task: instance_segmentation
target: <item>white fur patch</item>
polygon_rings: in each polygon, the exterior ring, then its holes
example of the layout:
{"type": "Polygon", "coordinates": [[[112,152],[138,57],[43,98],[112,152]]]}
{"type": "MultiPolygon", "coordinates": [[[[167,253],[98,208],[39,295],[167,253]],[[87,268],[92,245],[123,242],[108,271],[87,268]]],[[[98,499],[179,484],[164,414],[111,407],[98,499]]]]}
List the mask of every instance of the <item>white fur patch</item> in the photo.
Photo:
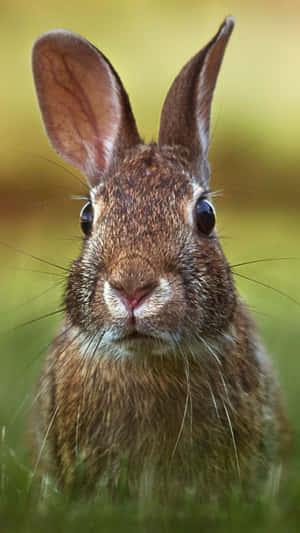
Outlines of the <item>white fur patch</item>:
{"type": "Polygon", "coordinates": [[[97,195],[104,186],[104,182],[99,182],[96,187],[92,188],[90,191],[90,198],[93,208],[93,225],[97,224],[100,215],[103,211],[103,204],[101,201],[97,201],[97,195]]]}
{"type": "Polygon", "coordinates": [[[124,304],[118,296],[115,290],[113,289],[108,281],[105,281],[104,286],[103,294],[104,296],[104,300],[106,304],[108,309],[113,317],[127,318],[128,312],[124,304]]]}
{"type": "Polygon", "coordinates": [[[195,226],[194,225],[194,209],[196,201],[201,195],[204,191],[204,188],[202,187],[197,183],[193,181],[192,183],[193,191],[193,196],[187,206],[188,221],[191,227],[195,226]]]}

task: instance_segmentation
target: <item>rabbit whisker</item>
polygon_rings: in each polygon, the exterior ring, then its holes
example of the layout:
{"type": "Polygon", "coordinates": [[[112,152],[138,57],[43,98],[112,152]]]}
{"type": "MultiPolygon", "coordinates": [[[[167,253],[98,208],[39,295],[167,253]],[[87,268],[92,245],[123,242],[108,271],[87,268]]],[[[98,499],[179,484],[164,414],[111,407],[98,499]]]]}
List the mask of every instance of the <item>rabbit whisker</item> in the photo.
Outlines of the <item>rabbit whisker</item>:
{"type": "Polygon", "coordinates": [[[220,416],[216,400],[215,395],[212,389],[210,382],[208,380],[208,387],[210,391],[211,398],[213,403],[217,418],[220,419],[220,416]]]}
{"type": "Polygon", "coordinates": [[[71,197],[72,200],[84,201],[88,202],[90,199],[90,197],[85,195],[85,196],[80,195],[76,195],[72,194],[71,197]]]}
{"type": "Polygon", "coordinates": [[[222,197],[224,192],[223,189],[215,189],[217,190],[212,190],[210,191],[210,195],[212,198],[217,197],[222,197]]]}
{"type": "Polygon", "coordinates": [[[222,402],[225,414],[227,419],[230,432],[232,440],[236,465],[237,475],[240,480],[241,475],[239,459],[237,446],[235,437],[230,417],[228,410],[225,404],[224,399],[222,402]]]}
{"type": "Polygon", "coordinates": [[[173,338],[183,358],[185,370],[186,378],[186,383],[187,387],[186,392],[186,397],[183,414],[180,427],[174,447],[171,456],[171,460],[174,457],[178,447],[178,445],[182,435],[187,414],[189,402],[190,403],[191,413],[191,440],[192,438],[192,403],[190,383],[190,376],[188,359],[184,353],[182,352],[181,347],[174,337],[173,338]]]}
{"type": "Polygon", "coordinates": [[[199,339],[201,342],[206,348],[213,357],[217,363],[218,365],[222,366],[222,364],[218,356],[209,343],[203,337],[199,335],[199,339]]]}
{"type": "Polygon", "coordinates": [[[35,273],[52,276],[57,277],[58,277],[62,280],[65,280],[65,278],[62,274],[55,272],[44,271],[31,269],[18,267],[14,267],[14,270],[17,271],[21,271],[26,272],[35,273]]]}
{"type": "MultiPolygon", "coordinates": [[[[31,403],[30,407],[33,407],[36,402],[47,387],[48,383],[47,382],[47,378],[51,373],[54,366],[57,361],[54,359],[51,363],[47,369],[47,373],[44,375],[41,383],[40,384],[41,390],[40,388],[37,394],[36,394],[31,403]],[[46,381],[44,385],[43,381],[46,381]]],[[[76,340],[79,337],[80,333],[77,333],[65,347],[65,350],[68,350],[76,340]]],[[[69,329],[73,328],[72,327],[71,325],[68,329],[69,329]]],[[[67,331],[62,332],[65,334],[66,332],[67,331]]]]}
{"type": "MultiPolygon", "coordinates": [[[[213,359],[217,362],[218,366],[218,371],[225,393],[226,399],[228,406],[232,411],[232,406],[229,395],[228,388],[225,381],[223,373],[220,367],[222,365],[217,355],[211,346],[207,341],[201,337],[201,341],[204,341],[204,345],[208,350],[211,355],[213,355],[213,359]]],[[[222,402],[228,423],[229,428],[231,437],[233,444],[236,465],[238,477],[240,478],[240,469],[237,446],[234,433],[228,409],[225,404],[223,399],[222,402]]],[[[220,416],[217,405],[216,400],[214,395],[209,381],[208,380],[208,385],[214,405],[216,413],[218,418],[220,418],[220,416]]]]}
{"type": "MultiPolygon", "coordinates": [[[[222,400],[224,411],[226,415],[233,445],[235,460],[238,478],[240,479],[240,473],[241,475],[240,468],[239,459],[237,446],[233,428],[229,412],[225,404],[224,400],[222,400]]],[[[225,393],[228,406],[232,411],[232,406],[228,390],[223,374],[219,368],[219,373],[225,393]]]]}
{"type": "MultiPolygon", "coordinates": [[[[51,372],[56,361],[54,359],[47,369],[46,374],[42,378],[39,390],[32,399],[31,395],[26,395],[23,399],[10,420],[9,427],[13,426],[20,413],[22,413],[30,399],[31,399],[30,405],[26,408],[29,412],[46,389],[48,384],[46,380],[51,372]]],[[[69,344],[66,345],[66,349],[68,349],[80,334],[76,334],[69,344]]],[[[73,328],[70,326],[65,330],[61,334],[57,336],[57,339],[65,335],[66,332],[73,328]]],[[[24,371],[31,366],[32,362],[36,360],[36,356],[30,363],[28,363],[22,373],[22,377],[24,377],[24,371]]],[[[39,352],[38,357],[45,351],[45,347],[39,352]]],[[[51,344],[51,342],[47,347],[48,350],[51,344]]]]}
{"type": "Polygon", "coordinates": [[[174,457],[178,447],[178,445],[182,435],[187,414],[189,399],[188,392],[186,395],[186,399],[185,403],[184,410],[180,427],[176,441],[171,455],[171,460],[174,457]]]}
{"type": "Polygon", "coordinates": [[[222,383],[223,387],[225,392],[226,398],[228,405],[231,409],[232,411],[232,406],[231,401],[229,395],[228,389],[225,381],[223,373],[222,373],[219,368],[219,373],[222,383]]]}
{"type": "Polygon", "coordinates": [[[55,166],[62,169],[77,181],[82,185],[84,189],[87,189],[87,184],[82,180],[81,180],[79,176],[78,176],[74,173],[68,168],[67,168],[62,164],[57,161],[53,160],[50,159],[40,154],[36,154],[32,153],[32,155],[34,155],[55,166]]]}
{"type": "Polygon", "coordinates": [[[31,394],[26,394],[16,409],[15,412],[12,417],[9,421],[7,427],[8,425],[8,428],[12,427],[15,423],[18,417],[23,411],[23,408],[25,412],[26,403],[27,405],[31,397],[31,394]]]}
{"type": "Polygon", "coordinates": [[[85,375],[85,379],[83,383],[80,400],[77,410],[76,422],[75,435],[75,451],[76,457],[80,457],[79,442],[79,428],[81,408],[84,403],[87,390],[87,388],[89,385],[89,374],[93,367],[94,359],[99,349],[103,336],[103,334],[101,334],[96,342],[91,355],[87,355],[91,345],[95,342],[96,335],[92,336],[89,341],[85,348],[82,358],[81,368],[86,367],[87,371],[85,375]]]}
{"type": "Polygon", "coordinates": [[[280,257],[278,258],[264,258],[252,260],[247,261],[231,265],[230,266],[229,264],[230,268],[236,268],[241,266],[245,266],[251,264],[261,263],[266,262],[288,261],[293,260],[299,260],[299,258],[295,257],[280,257]]]}
{"type": "Polygon", "coordinates": [[[21,249],[12,246],[2,241],[0,241],[0,245],[20,254],[40,262],[64,271],[69,273],[72,271],[68,268],[66,268],[60,265],[58,265],[45,259],[39,257],[31,254],[21,249]]]}
{"type": "Polygon", "coordinates": [[[185,366],[185,370],[187,382],[187,393],[189,397],[190,413],[190,429],[191,443],[193,440],[193,408],[192,395],[190,383],[190,370],[188,357],[184,354],[183,358],[185,366]]]}
{"type": "Polygon", "coordinates": [[[41,460],[42,454],[44,450],[47,440],[48,437],[55,420],[57,414],[59,410],[59,405],[58,403],[49,423],[42,442],[36,462],[34,466],[34,468],[32,476],[30,481],[30,485],[31,485],[33,480],[36,475],[39,464],[41,460]]]}
{"type": "MultiPolygon", "coordinates": [[[[221,419],[215,395],[212,388],[210,381],[210,376],[208,372],[207,374],[207,383],[214,408],[218,419],[221,419]]],[[[214,355],[213,359],[219,363],[217,364],[221,364],[218,357],[216,359],[216,355],[214,351],[211,347],[206,341],[204,345],[208,348],[209,345],[209,353],[214,355]]],[[[196,361],[199,363],[199,357],[198,359],[192,351],[190,346],[189,348],[194,359],[196,361]]],[[[203,338],[201,337],[200,337],[199,341],[203,342],[203,338]]]]}
{"type": "Polygon", "coordinates": [[[65,307],[55,311],[41,315],[41,316],[31,320],[25,322],[20,324],[14,328],[12,329],[15,330],[16,330],[26,326],[37,322],[46,318],[48,318],[50,317],[66,311],[66,309],[65,307]]]}
{"type": "MultiPolygon", "coordinates": [[[[12,311],[14,309],[16,310],[21,308],[34,302],[41,298],[46,294],[62,285],[65,281],[64,279],[60,279],[59,281],[54,283],[49,287],[37,295],[36,295],[15,307],[8,310],[12,311]]],[[[23,326],[21,325],[23,324],[16,326],[16,328],[23,326]]]]}
{"type": "Polygon", "coordinates": [[[300,307],[300,302],[295,299],[286,293],[266,283],[257,280],[248,276],[246,276],[236,272],[233,272],[233,275],[237,276],[248,281],[255,283],[258,285],[272,290],[278,294],[286,298],[295,304],[300,307]]]}
{"type": "Polygon", "coordinates": [[[57,239],[57,241],[62,242],[80,242],[81,244],[82,240],[83,240],[81,235],[72,235],[68,237],[62,237],[57,239]]]}
{"type": "MultiPolygon", "coordinates": [[[[34,358],[27,362],[27,363],[22,369],[19,376],[16,378],[15,382],[19,380],[20,378],[24,379],[24,374],[39,357],[46,351],[48,351],[52,343],[52,341],[49,343],[40,350],[37,355],[34,356],[34,358]]],[[[71,325],[67,328],[61,333],[57,335],[57,340],[58,340],[64,336],[73,326],[71,325]]],[[[46,373],[46,375],[43,379],[48,375],[46,373]]],[[[49,371],[51,370],[50,368],[49,371]]],[[[18,407],[17,410],[18,412],[18,407]]]]}
{"type": "MultiPolygon", "coordinates": [[[[78,403],[77,413],[76,417],[75,440],[75,454],[78,459],[80,457],[79,442],[79,428],[81,413],[82,406],[84,403],[86,393],[86,389],[88,385],[88,375],[90,368],[92,364],[92,358],[87,355],[89,349],[91,345],[94,340],[94,336],[92,336],[89,341],[85,348],[83,355],[82,353],[81,367],[81,371],[85,365],[87,370],[83,384],[80,397],[80,401],[78,403]]],[[[87,342],[87,337],[86,340],[87,342]]]]}

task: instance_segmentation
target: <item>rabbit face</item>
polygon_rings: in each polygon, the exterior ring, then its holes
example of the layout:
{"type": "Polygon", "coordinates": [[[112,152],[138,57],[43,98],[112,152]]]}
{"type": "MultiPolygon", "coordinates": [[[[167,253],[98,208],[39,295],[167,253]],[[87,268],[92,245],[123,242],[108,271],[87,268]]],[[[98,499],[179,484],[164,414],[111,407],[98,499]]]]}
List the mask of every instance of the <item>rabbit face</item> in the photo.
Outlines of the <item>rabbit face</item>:
{"type": "Polygon", "coordinates": [[[199,198],[208,196],[208,190],[193,175],[189,166],[170,149],[159,150],[155,145],[140,147],[137,154],[124,160],[106,181],[93,189],[91,195],[93,210],[93,228],[85,241],[81,257],[74,263],[65,298],[68,316],[72,324],[81,330],[85,346],[90,343],[90,350],[94,351],[98,342],[99,353],[104,347],[111,354],[118,357],[130,354],[156,354],[177,353],[188,345],[196,348],[203,336],[216,336],[228,327],[235,307],[235,294],[231,275],[214,230],[208,236],[198,229],[195,218],[195,206],[199,198]]]}

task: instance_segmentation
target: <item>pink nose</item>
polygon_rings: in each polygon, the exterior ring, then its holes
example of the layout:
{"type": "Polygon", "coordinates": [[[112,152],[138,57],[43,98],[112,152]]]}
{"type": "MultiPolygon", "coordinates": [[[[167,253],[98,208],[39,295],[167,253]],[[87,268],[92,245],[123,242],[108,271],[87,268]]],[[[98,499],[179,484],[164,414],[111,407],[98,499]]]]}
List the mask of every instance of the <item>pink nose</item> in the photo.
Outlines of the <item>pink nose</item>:
{"type": "Polygon", "coordinates": [[[118,297],[122,302],[125,306],[127,310],[131,313],[143,302],[144,302],[153,291],[155,286],[152,284],[134,290],[129,292],[124,289],[114,289],[118,297]]]}

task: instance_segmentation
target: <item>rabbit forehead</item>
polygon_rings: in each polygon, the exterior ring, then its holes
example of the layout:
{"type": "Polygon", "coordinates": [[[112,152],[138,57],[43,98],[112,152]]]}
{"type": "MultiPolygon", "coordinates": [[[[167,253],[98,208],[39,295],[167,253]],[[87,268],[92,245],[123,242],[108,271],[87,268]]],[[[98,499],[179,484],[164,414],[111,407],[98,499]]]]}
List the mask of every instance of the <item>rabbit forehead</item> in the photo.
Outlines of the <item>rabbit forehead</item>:
{"type": "Polygon", "coordinates": [[[190,202],[194,200],[196,189],[198,195],[205,189],[193,176],[186,162],[169,150],[159,150],[154,146],[146,146],[134,157],[129,157],[123,161],[121,166],[115,170],[104,185],[100,186],[95,190],[94,199],[96,205],[106,206],[109,210],[112,223],[137,220],[140,216],[144,219],[150,217],[152,221],[159,216],[164,218],[172,215],[185,218],[185,214],[190,202]]]}

